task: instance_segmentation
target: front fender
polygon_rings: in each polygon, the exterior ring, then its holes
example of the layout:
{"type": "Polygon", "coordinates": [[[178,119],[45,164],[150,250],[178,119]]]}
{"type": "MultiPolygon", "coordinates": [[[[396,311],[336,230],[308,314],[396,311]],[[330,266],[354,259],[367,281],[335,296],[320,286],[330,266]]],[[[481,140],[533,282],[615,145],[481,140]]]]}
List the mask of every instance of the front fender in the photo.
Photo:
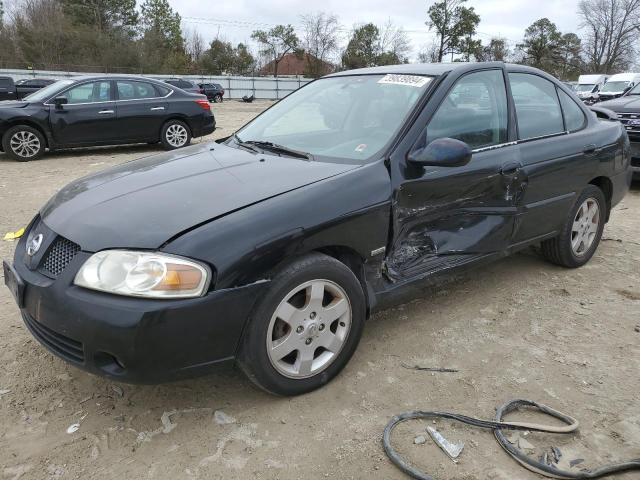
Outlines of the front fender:
{"type": "Polygon", "coordinates": [[[391,189],[388,171],[382,162],[376,162],[247,207],[187,232],[164,247],[163,251],[202,260],[211,265],[216,271],[216,288],[229,288],[254,282],[269,277],[271,271],[285,259],[308,252],[329,247],[344,247],[356,253],[365,261],[370,258],[373,251],[387,245],[391,203],[391,189]]]}

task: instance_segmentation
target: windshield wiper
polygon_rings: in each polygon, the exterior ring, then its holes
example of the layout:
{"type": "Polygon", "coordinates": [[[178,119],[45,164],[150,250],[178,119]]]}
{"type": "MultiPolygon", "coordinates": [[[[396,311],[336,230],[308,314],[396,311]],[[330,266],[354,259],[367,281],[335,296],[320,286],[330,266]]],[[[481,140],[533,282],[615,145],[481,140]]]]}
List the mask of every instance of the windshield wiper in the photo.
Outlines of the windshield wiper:
{"type": "Polygon", "coordinates": [[[242,144],[246,144],[250,146],[254,146],[259,148],[265,150],[283,155],[286,155],[298,158],[303,158],[309,160],[313,160],[313,155],[309,153],[289,148],[285,146],[266,141],[248,140],[250,141],[243,141],[242,144]]]}
{"type": "Polygon", "coordinates": [[[262,153],[262,150],[258,148],[250,143],[242,141],[236,134],[233,134],[233,138],[236,144],[241,147],[251,151],[258,154],[262,153]]]}

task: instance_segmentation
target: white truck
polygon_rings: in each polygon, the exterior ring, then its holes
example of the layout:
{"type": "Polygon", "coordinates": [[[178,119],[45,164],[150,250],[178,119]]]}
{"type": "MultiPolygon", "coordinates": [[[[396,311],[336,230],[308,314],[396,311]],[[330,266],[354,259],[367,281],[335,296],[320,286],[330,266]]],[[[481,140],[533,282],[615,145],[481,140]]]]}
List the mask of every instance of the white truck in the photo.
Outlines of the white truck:
{"type": "Polygon", "coordinates": [[[616,74],[610,77],[597,95],[599,101],[605,101],[620,97],[640,82],[640,73],[619,73],[621,74],[616,74]]]}
{"type": "Polygon", "coordinates": [[[573,88],[580,99],[586,102],[596,100],[599,92],[609,77],[607,75],[597,74],[591,74],[587,75],[581,75],[578,80],[578,84],[573,88]]]}

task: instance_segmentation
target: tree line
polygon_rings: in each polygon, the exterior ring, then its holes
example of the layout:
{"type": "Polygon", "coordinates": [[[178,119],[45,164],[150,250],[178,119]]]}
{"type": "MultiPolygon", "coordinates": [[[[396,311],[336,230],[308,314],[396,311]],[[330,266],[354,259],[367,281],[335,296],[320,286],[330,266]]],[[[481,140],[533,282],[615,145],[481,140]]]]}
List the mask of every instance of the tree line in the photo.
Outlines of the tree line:
{"type": "MultiPolygon", "coordinates": [[[[265,30],[255,30],[251,35],[257,46],[257,52],[244,43],[234,44],[218,37],[207,44],[198,29],[183,29],[181,16],[172,9],[167,0],[143,0],[139,6],[135,0],[14,0],[9,7],[0,0],[0,67],[136,73],[209,74],[253,74],[267,63],[277,77],[280,64],[287,54],[294,54],[304,61],[306,75],[316,77],[335,69],[347,69],[409,62],[412,48],[407,32],[390,21],[383,25],[368,23],[357,25],[347,32],[342,28],[336,15],[322,12],[300,16],[300,25],[277,25],[265,30]]],[[[538,19],[525,30],[522,40],[516,44],[498,36],[485,42],[477,38],[481,18],[467,0],[434,0],[427,2],[425,27],[436,39],[416,56],[422,62],[461,61],[509,61],[538,67],[562,79],[574,79],[581,73],[613,73],[628,69],[635,63],[640,29],[640,0],[582,0],[578,7],[580,32],[563,32],[548,18],[538,19]]]]}

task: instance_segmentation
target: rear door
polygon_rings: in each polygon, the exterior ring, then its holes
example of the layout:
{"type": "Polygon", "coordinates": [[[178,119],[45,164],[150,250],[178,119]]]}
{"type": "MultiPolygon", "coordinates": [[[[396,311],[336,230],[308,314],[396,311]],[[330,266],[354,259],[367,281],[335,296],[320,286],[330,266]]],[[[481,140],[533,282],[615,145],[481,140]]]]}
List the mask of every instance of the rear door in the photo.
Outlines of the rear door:
{"type": "Polygon", "coordinates": [[[517,119],[520,154],[528,184],[521,201],[521,213],[516,224],[514,243],[524,242],[554,234],[559,228],[575,200],[576,193],[590,180],[590,170],[595,171],[594,159],[599,148],[587,128],[587,118],[581,107],[568,95],[547,78],[530,72],[510,72],[509,75],[517,119]]]}
{"type": "Polygon", "coordinates": [[[168,104],[167,98],[171,91],[168,87],[158,86],[149,82],[129,80],[117,80],[116,86],[117,99],[116,103],[117,117],[121,132],[121,141],[154,141],[159,139],[161,127],[166,117],[168,104]]]}
{"type": "MultiPolygon", "coordinates": [[[[509,99],[503,69],[495,68],[464,74],[448,91],[427,123],[413,148],[422,148],[437,138],[453,138],[466,142],[473,150],[472,160],[464,167],[420,167],[406,163],[406,157],[398,158],[400,168],[391,170],[394,190],[393,235],[391,250],[386,260],[387,270],[391,277],[399,280],[407,279],[464,263],[473,259],[505,250],[510,244],[517,209],[516,205],[523,183],[517,143],[509,141],[514,132],[510,131],[509,99]]],[[[429,103],[439,101],[436,94],[429,103]]]]}
{"type": "Polygon", "coordinates": [[[16,100],[16,89],[14,83],[12,79],[8,77],[0,77],[0,101],[7,100],[16,100]]]}
{"type": "Polygon", "coordinates": [[[58,108],[53,104],[53,98],[48,103],[51,128],[56,143],[63,146],[73,146],[103,144],[114,141],[118,138],[121,127],[117,124],[112,82],[106,80],[83,83],[72,87],[56,96],[67,98],[67,103],[58,108]]]}

